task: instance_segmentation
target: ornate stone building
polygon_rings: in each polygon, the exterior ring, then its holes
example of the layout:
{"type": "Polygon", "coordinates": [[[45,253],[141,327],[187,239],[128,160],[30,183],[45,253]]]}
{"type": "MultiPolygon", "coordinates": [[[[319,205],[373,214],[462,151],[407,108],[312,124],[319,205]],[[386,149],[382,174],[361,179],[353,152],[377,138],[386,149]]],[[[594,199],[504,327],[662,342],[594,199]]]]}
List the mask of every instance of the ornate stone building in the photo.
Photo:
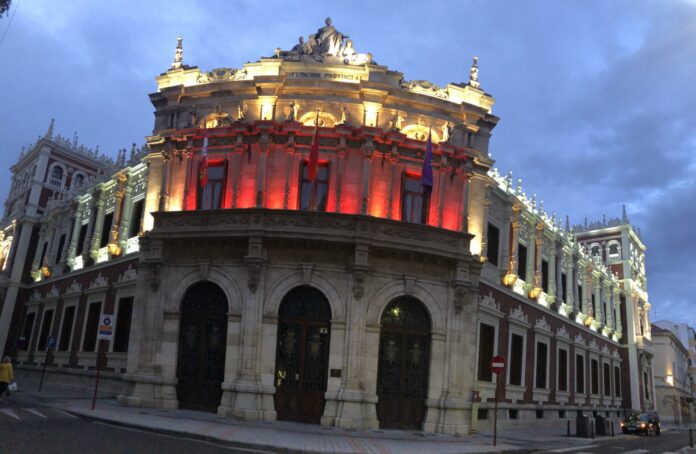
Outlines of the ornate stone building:
{"type": "Polygon", "coordinates": [[[538,205],[493,168],[487,145],[498,118],[492,114],[494,99],[481,88],[475,58],[467,82],[438,87],[427,81],[405,81],[403,74],[375,63],[371,54],[362,54],[327,20],[326,25],[292,48],[236,69],[221,68],[206,72],[184,64],[181,38],[171,68],[156,79],[154,132],[144,147],[111,163],[47,134],[14,167],[18,181],[38,150],[104,164],[84,171],[94,179],[84,187],[53,187],[48,162],[39,165],[31,183],[49,196],[31,195],[33,211],[19,212],[11,194],[4,219],[5,295],[1,319],[9,338],[4,347],[27,373],[44,365],[76,383],[91,379],[98,361],[122,402],[130,405],[209,410],[232,418],[293,420],[352,428],[399,428],[462,434],[489,422],[495,385],[506,384],[501,406],[506,424],[549,418],[572,418],[576,409],[610,412],[652,405],[637,398],[639,367],[651,375],[649,333],[637,339],[634,326],[639,313],[647,319],[647,297],[629,285],[640,276],[625,277],[615,265],[629,262],[627,238],[635,238],[641,258],[644,248],[626,220],[617,226],[623,232],[616,257],[613,226],[580,233],[564,229],[538,205]],[[114,314],[116,326],[113,340],[98,340],[97,325],[101,313],[114,314]],[[487,367],[491,356],[499,353],[508,358],[508,370],[498,383],[487,367]],[[606,235],[607,259],[593,257],[584,243],[606,235]],[[316,179],[309,178],[309,154],[315,140],[320,151],[316,179]],[[432,188],[422,185],[422,169],[432,166],[432,188]],[[48,347],[50,336],[57,339],[56,349],[48,347]]]}

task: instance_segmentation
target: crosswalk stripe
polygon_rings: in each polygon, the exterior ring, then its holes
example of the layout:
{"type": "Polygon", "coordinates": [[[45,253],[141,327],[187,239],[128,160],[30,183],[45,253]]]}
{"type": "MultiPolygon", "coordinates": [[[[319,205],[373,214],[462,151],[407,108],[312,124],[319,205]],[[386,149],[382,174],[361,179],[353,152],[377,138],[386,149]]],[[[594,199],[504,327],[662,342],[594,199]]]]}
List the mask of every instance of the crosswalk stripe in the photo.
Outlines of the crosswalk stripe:
{"type": "Polygon", "coordinates": [[[32,408],[26,408],[24,410],[38,416],[43,418],[47,418],[47,416],[32,408]]]}
{"type": "MultiPolygon", "coordinates": [[[[578,446],[565,448],[561,448],[548,451],[546,452],[556,453],[560,453],[573,451],[584,450],[595,448],[599,445],[584,445],[582,446],[578,446]]],[[[579,454],[585,454],[583,453],[576,453],[579,454]]]]}
{"type": "Polygon", "coordinates": [[[57,408],[52,408],[54,412],[60,413],[62,415],[69,418],[75,419],[79,418],[78,417],[71,413],[61,410],[57,408]]]}
{"type": "Polygon", "coordinates": [[[18,420],[20,420],[20,417],[11,409],[0,409],[1,412],[9,416],[18,420]]]}
{"type": "Polygon", "coordinates": [[[649,451],[650,450],[642,449],[636,449],[638,450],[626,451],[620,454],[639,454],[648,453],[649,451]]]}

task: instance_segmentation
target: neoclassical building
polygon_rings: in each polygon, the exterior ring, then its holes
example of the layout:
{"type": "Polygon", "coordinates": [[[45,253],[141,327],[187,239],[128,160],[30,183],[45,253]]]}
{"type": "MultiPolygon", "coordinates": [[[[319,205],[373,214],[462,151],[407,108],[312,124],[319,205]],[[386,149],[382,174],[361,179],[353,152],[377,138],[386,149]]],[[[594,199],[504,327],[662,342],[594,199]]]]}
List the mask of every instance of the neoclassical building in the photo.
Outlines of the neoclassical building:
{"type": "Polygon", "coordinates": [[[97,364],[122,403],[135,406],[196,409],[244,419],[287,420],[349,428],[393,428],[464,434],[491,422],[495,386],[501,390],[501,422],[511,425],[575,417],[576,410],[615,414],[629,408],[652,408],[652,399],[640,389],[652,387],[650,328],[642,244],[626,218],[584,228],[563,227],[507,176],[500,176],[487,149],[498,118],[492,114],[494,99],[481,88],[475,58],[467,81],[440,87],[423,80],[406,80],[403,74],[376,63],[371,54],[363,54],[327,20],[326,25],[290,49],[242,66],[205,71],[184,64],[181,38],[171,68],[157,77],[157,90],[149,97],[155,109],[154,131],[142,149],[120,150],[115,162],[49,131],[25,152],[13,168],[13,184],[3,219],[0,342],[27,374],[47,365],[52,376],[84,387],[92,380],[97,364]],[[100,314],[115,316],[114,338],[100,341],[97,331],[100,314]],[[487,363],[497,353],[508,359],[506,373],[493,376],[487,363]],[[309,156],[314,140],[320,149],[316,178],[310,178],[309,156]],[[423,185],[423,166],[433,167],[432,188],[423,185]]]}

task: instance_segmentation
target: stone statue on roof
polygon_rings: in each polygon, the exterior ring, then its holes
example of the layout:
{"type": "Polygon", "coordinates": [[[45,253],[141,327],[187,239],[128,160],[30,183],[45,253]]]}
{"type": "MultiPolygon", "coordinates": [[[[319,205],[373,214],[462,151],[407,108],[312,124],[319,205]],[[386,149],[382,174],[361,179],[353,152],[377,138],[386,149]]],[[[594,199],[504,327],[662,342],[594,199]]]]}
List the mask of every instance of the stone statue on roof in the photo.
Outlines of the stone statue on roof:
{"type": "Polygon", "coordinates": [[[180,35],[177,39],[177,44],[175,52],[175,57],[173,62],[171,66],[171,69],[178,69],[182,67],[183,63],[183,51],[182,40],[184,39],[180,35]]]}
{"type": "Polygon", "coordinates": [[[298,42],[288,51],[276,50],[275,57],[285,60],[292,61],[315,61],[333,63],[343,63],[349,65],[360,65],[373,63],[371,54],[363,54],[359,53],[354,49],[352,41],[345,35],[337,30],[332,24],[331,18],[327,17],[325,21],[325,26],[319,28],[316,33],[310,34],[307,40],[300,36],[298,42]]]}

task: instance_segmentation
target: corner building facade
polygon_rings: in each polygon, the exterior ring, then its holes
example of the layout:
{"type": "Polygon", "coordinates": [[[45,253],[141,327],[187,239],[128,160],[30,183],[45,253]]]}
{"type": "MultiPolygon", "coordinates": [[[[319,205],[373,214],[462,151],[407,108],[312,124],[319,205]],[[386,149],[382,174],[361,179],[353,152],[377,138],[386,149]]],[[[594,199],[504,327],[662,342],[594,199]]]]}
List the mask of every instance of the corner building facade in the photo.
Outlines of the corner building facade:
{"type": "MultiPolygon", "coordinates": [[[[624,335],[634,316],[622,309],[623,282],[541,209],[493,169],[487,146],[498,119],[492,114],[493,98],[479,87],[477,61],[471,69],[469,82],[438,87],[426,81],[405,81],[402,74],[375,63],[370,54],[361,54],[329,22],[303,44],[238,69],[222,68],[207,72],[183,64],[180,40],[173,66],[157,78],[158,90],[149,96],[156,109],[154,132],[143,149],[119,153],[119,159],[87,187],[56,186],[31,215],[22,206],[6,208],[5,231],[32,221],[31,241],[7,256],[16,271],[6,279],[7,290],[1,320],[11,320],[6,347],[29,373],[46,364],[74,381],[89,380],[98,360],[124,403],[137,406],[201,409],[243,419],[290,420],[349,428],[393,428],[464,434],[487,422],[496,383],[486,366],[496,352],[510,357],[504,405],[512,425],[522,420],[574,417],[571,410],[617,411],[642,405],[632,400],[634,367],[624,335]],[[115,339],[98,341],[95,326],[102,312],[116,317],[115,339]],[[433,189],[424,191],[421,177],[430,134],[432,142],[433,189]],[[320,150],[317,178],[308,179],[309,150],[316,139],[320,150]],[[59,340],[55,351],[45,341],[53,335],[59,340]],[[571,386],[571,375],[587,385],[571,386]]],[[[54,137],[51,129],[32,149],[64,150],[76,157],[76,145],[54,137]]],[[[35,185],[43,187],[49,174],[38,172],[35,185]]],[[[23,169],[31,164],[31,153],[19,159],[23,169]]]]}

